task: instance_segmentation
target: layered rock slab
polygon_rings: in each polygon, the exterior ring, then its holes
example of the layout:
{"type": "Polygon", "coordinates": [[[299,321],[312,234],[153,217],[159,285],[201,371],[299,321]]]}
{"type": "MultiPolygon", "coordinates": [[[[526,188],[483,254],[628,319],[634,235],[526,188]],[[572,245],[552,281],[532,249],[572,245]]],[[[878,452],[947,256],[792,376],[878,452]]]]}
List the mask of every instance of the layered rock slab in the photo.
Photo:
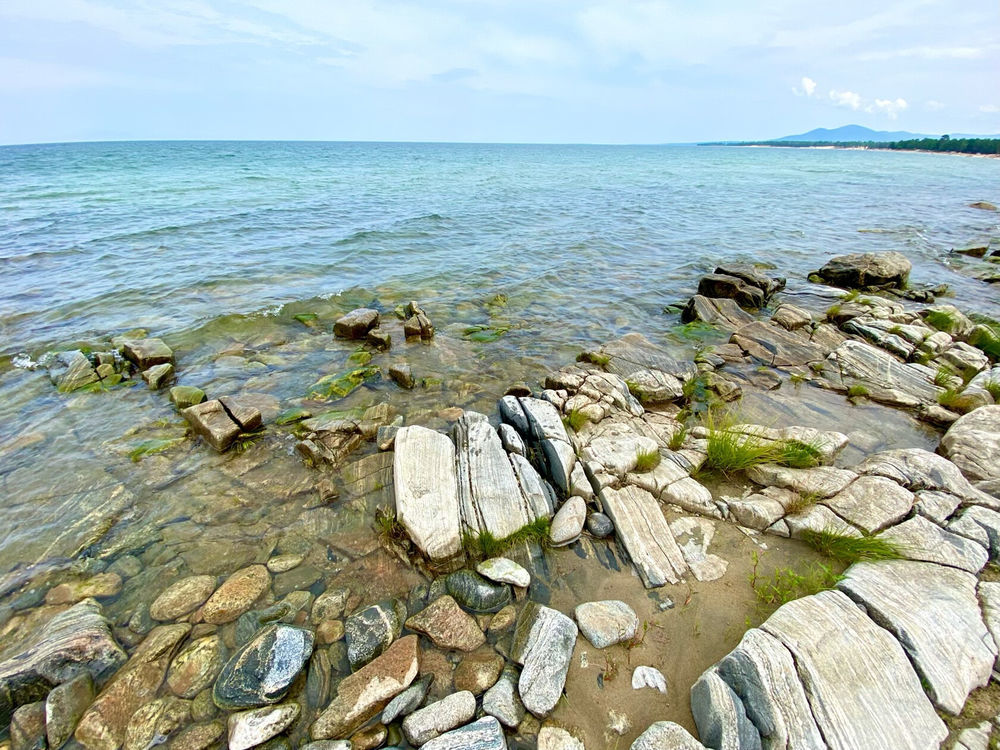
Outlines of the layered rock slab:
{"type": "Polygon", "coordinates": [[[606,512],[614,523],[617,536],[627,551],[638,574],[648,589],[678,582],[687,569],[684,557],[673,536],[656,499],[648,491],[629,485],[619,490],[605,489],[601,494],[606,512]]]}
{"type": "Polygon", "coordinates": [[[826,591],[784,604],[760,628],[780,641],[791,652],[818,727],[831,750],[877,747],[938,748],[949,732],[923,691],[918,677],[896,639],[870,619],[841,591],[826,591]]]}
{"type": "Polygon", "coordinates": [[[982,406],[962,416],[951,425],[941,441],[941,451],[949,459],[971,480],[990,480],[1000,478],[1000,405],[982,406]]]}
{"type": "Polygon", "coordinates": [[[576,622],[556,610],[528,601],[518,619],[511,650],[511,659],[523,666],[518,683],[519,694],[524,705],[533,715],[543,718],[552,711],[562,694],[578,632],[576,622]]]}
{"type": "Polygon", "coordinates": [[[857,563],[850,568],[837,587],[864,607],[873,620],[896,636],[926,684],[928,694],[939,708],[957,715],[961,710],[970,692],[988,682],[997,654],[997,648],[984,623],[976,593],[976,577],[968,573],[936,564],[902,560],[873,563],[857,563]]]}
{"type": "Polygon", "coordinates": [[[435,561],[449,560],[461,553],[461,532],[460,509],[454,443],[445,435],[420,426],[408,426],[400,429],[396,436],[393,470],[397,518],[422,552],[435,561]]]}

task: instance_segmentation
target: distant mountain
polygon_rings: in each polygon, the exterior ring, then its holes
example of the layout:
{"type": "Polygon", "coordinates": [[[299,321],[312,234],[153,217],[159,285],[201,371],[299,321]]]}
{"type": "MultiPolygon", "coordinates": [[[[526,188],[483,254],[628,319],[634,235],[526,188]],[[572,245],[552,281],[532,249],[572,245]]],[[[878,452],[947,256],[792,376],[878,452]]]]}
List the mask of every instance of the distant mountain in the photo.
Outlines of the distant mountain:
{"type": "Polygon", "coordinates": [[[939,137],[900,131],[896,132],[884,131],[876,131],[860,125],[848,125],[833,129],[819,128],[797,135],[790,135],[774,140],[779,141],[841,142],[888,142],[920,138],[934,138],[939,137]]]}

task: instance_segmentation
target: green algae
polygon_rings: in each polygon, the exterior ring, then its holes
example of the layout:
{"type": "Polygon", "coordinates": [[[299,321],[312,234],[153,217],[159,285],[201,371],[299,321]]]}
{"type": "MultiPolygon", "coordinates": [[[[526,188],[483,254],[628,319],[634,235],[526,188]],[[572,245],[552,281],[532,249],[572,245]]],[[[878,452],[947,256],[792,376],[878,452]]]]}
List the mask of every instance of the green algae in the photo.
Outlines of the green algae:
{"type": "Polygon", "coordinates": [[[142,441],[136,445],[128,454],[128,456],[132,462],[138,462],[145,456],[162,452],[185,440],[182,438],[163,438],[159,439],[150,439],[142,441]]]}
{"type": "Polygon", "coordinates": [[[489,325],[478,325],[467,327],[463,332],[462,336],[464,340],[480,343],[491,343],[498,340],[509,332],[511,326],[502,324],[493,324],[489,325]]]}
{"type": "Polygon", "coordinates": [[[310,387],[308,394],[309,399],[324,401],[333,398],[343,398],[367,382],[380,377],[380,370],[376,365],[358,368],[344,373],[331,374],[320,379],[310,387]]]}
{"type": "Polygon", "coordinates": [[[300,421],[312,417],[312,412],[302,407],[294,407],[282,411],[275,419],[275,424],[280,425],[285,425],[300,421]]]}

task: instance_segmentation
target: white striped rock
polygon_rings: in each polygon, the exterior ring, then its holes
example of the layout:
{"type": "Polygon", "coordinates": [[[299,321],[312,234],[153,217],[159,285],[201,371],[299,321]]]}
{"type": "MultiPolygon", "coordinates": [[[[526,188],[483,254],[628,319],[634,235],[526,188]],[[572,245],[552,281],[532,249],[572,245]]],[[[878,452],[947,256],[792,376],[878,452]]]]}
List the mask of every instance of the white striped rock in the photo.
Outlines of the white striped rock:
{"type": "Polygon", "coordinates": [[[914,494],[889,479],[878,476],[862,476],[850,484],[846,488],[822,503],[843,519],[870,535],[900,521],[908,515],[915,501],[914,494]]]}
{"type": "Polygon", "coordinates": [[[687,570],[683,555],[672,535],[658,503],[648,492],[633,486],[626,486],[620,490],[604,489],[601,494],[606,512],[615,525],[616,534],[626,549],[638,574],[647,588],[662,586],[668,583],[677,583],[687,570]]]}
{"type": "Polygon", "coordinates": [[[631,750],[706,750],[705,746],[692,737],[684,728],[672,722],[666,721],[661,721],[653,724],[644,731],[631,745],[631,750]]]}
{"type": "Polygon", "coordinates": [[[971,480],[984,480],[1000,478],[1000,405],[988,405],[974,410],[962,416],[951,425],[941,441],[941,452],[956,465],[971,480]]]}
{"type": "Polygon", "coordinates": [[[423,750],[507,750],[507,743],[502,728],[496,718],[488,716],[472,723],[443,734],[423,745],[423,750]]]}
{"type": "Polygon", "coordinates": [[[759,732],[748,717],[744,705],[739,697],[719,675],[715,668],[711,668],[701,675],[691,689],[691,710],[698,728],[699,735],[709,746],[718,750],[758,750],[762,747],[759,732]]]}
{"type": "Polygon", "coordinates": [[[988,553],[984,547],[965,537],[942,529],[932,522],[921,516],[917,515],[877,536],[894,544],[904,558],[946,565],[977,574],[988,562],[988,553]]]}
{"type": "Polygon", "coordinates": [[[523,666],[518,685],[519,694],[524,705],[536,717],[543,718],[552,711],[562,694],[570,664],[578,631],[577,625],[567,616],[553,609],[529,601],[525,605],[518,619],[511,648],[511,659],[523,666]]]}

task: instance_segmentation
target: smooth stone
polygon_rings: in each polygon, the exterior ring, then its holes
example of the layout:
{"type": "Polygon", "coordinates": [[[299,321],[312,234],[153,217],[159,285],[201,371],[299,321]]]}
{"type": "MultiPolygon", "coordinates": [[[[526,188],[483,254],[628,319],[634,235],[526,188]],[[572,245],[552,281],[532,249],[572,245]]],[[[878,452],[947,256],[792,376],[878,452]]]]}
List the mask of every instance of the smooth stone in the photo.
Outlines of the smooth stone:
{"type": "Polygon", "coordinates": [[[538,734],[536,750],[585,750],[584,744],[566,730],[560,727],[546,725],[541,728],[538,734]]]}
{"type": "Polygon", "coordinates": [[[471,654],[462,659],[453,674],[454,686],[456,690],[466,690],[477,696],[482,694],[496,683],[504,667],[504,658],[491,650],[490,652],[471,654]]]}
{"type": "Polygon", "coordinates": [[[672,722],[666,721],[659,721],[647,728],[632,744],[630,750],[706,750],[705,746],[692,737],[684,728],[672,722]]]}
{"type": "Polygon", "coordinates": [[[517,615],[517,611],[514,605],[507,605],[495,614],[492,617],[489,624],[488,631],[493,634],[502,632],[513,626],[516,621],[517,615]]]}
{"type": "Polygon", "coordinates": [[[170,381],[173,379],[175,373],[174,366],[169,363],[164,363],[148,368],[141,373],[141,377],[151,390],[159,390],[170,381]]]}
{"type": "Polygon", "coordinates": [[[511,603],[513,599],[510,587],[504,584],[498,584],[487,580],[475,572],[468,570],[460,570],[446,577],[446,587],[449,594],[463,607],[477,613],[492,613],[511,603]]]}
{"type": "Polygon", "coordinates": [[[658,670],[649,666],[640,666],[635,668],[632,675],[631,684],[633,690],[637,690],[645,688],[651,688],[656,690],[665,695],[667,692],[667,684],[664,675],[658,670]]]}
{"type": "Polygon", "coordinates": [[[169,398],[178,410],[181,410],[201,403],[206,400],[206,394],[202,389],[192,386],[187,386],[179,385],[171,388],[169,394],[169,398]]]}
{"type": "Polygon", "coordinates": [[[477,564],[476,571],[483,576],[497,583],[504,583],[526,589],[530,584],[530,575],[526,569],[508,558],[500,557],[486,560],[477,564]]]}
{"type": "Polygon", "coordinates": [[[670,523],[670,529],[684,557],[686,564],[696,579],[703,582],[717,580],[724,575],[728,567],[728,562],[717,555],[709,553],[708,549],[715,532],[715,524],[708,519],[688,516],[676,519],[670,523]]]}
{"type": "Polygon", "coordinates": [[[947,728],[935,712],[901,646],[891,634],[874,623],[845,595],[838,591],[825,591],[784,604],[760,627],[780,641],[791,653],[819,730],[831,750],[884,747],[937,748],[948,734],[947,728]]]}
{"type": "Polygon", "coordinates": [[[594,512],[588,514],[586,522],[586,528],[592,535],[598,538],[605,538],[611,535],[614,531],[614,525],[610,518],[603,513],[594,512]]]}
{"type": "Polygon", "coordinates": [[[647,588],[651,588],[679,582],[687,569],[682,552],[675,541],[658,502],[648,491],[629,485],[620,490],[604,489],[601,494],[605,509],[615,525],[617,537],[626,548],[633,565],[647,588]]]}
{"type": "Polygon", "coordinates": [[[369,331],[379,326],[380,316],[377,310],[369,308],[358,308],[339,318],[334,325],[334,336],[350,339],[364,339],[369,331]]]}
{"type": "Polygon", "coordinates": [[[758,750],[762,747],[760,735],[757,729],[747,716],[745,708],[739,697],[719,675],[714,667],[702,674],[691,688],[691,711],[698,729],[699,737],[703,738],[709,747],[725,750],[758,750]]]}
{"type": "Polygon", "coordinates": [[[558,547],[570,544],[578,539],[581,534],[586,518],[587,509],[585,501],[581,497],[573,496],[568,499],[559,509],[552,520],[550,527],[550,538],[552,545],[558,547]]]}
{"type": "Polygon", "coordinates": [[[190,722],[190,702],[173,696],[165,696],[143,706],[134,713],[127,726],[122,750],[145,750],[168,739],[176,731],[190,722]]]}
{"type": "Polygon", "coordinates": [[[150,607],[150,615],[154,620],[163,621],[169,621],[177,619],[192,612],[207,601],[216,588],[216,577],[207,575],[185,577],[168,586],[154,601],[150,607]]]}
{"type": "Polygon", "coordinates": [[[320,740],[307,743],[301,746],[300,750],[353,750],[352,743],[348,740],[340,740],[336,741],[328,740],[320,740]]]}
{"type": "Polygon", "coordinates": [[[639,621],[633,609],[623,602],[614,600],[581,603],[575,609],[575,617],[581,632],[595,648],[603,649],[616,644],[629,642],[635,637],[638,630],[639,621]]]}
{"type": "Polygon", "coordinates": [[[489,716],[478,720],[472,723],[441,735],[423,745],[424,750],[507,750],[507,743],[502,728],[496,718],[489,716]]]}
{"type": "Polygon", "coordinates": [[[941,441],[941,450],[944,456],[953,462],[969,480],[988,480],[1000,478],[1000,405],[982,406],[962,416],[951,425],[941,441]]]}
{"type": "Polygon", "coordinates": [[[315,625],[327,620],[339,619],[344,613],[346,604],[351,592],[345,588],[334,588],[325,591],[317,597],[312,606],[310,620],[315,625]]]}
{"type": "Polygon", "coordinates": [[[748,717],[758,729],[765,747],[785,748],[825,746],[813,716],[791,654],[777,639],[756,627],[745,632],[738,646],[718,663],[717,670],[719,675],[741,700],[748,717]]]}
{"type": "Polygon", "coordinates": [[[449,560],[462,552],[460,513],[455,447],[447,436],[420,426],[415,425],[401,428],[395,438],[393,473],[397,519],[420,550],[434,561],[449,560]]]}
{"type": "Polygon", "coordinates": [[[484,713],[496,718],[505,726],[512,729],[517,727],[525,717],[525,709],[518,694],[518,687],[519,674],[516,668],[509,666],[504,669],[496,683],[483,694],[482,706],[484,713]]]}
{"type": "Polygon", "coordinates": [[[859,253],[836,256],[830,259],[817,273],[823,280],[832,285],[850,289],[872,287],[903,287],[912,267],[911,263],[902,253],[891,251],[887,252],[859,253]]]}
{"type": "Polygon", "coordinates": [[[88,673],[97,682],[111,675],[126,661],[126,655],[113,636],[99,604],[94,599],[87,599],[52,617],[48,623],[33,631],[15,647],[14,643],[5,644],[9,657],[0,662],[0,725],[8,723],[15,707],[14,702],[25,703],[43,698],[52,686],[66,682],[83,673],[88,673]]]}
{"type": "Polygon", "coordinates": [[[509,424],[503,423],[497,429],[504,450],[511,454],[525,455],[526,449],[524,442],[521,436],[513,426],[509,424]]]}
{"type": "Polygon", "coordinates": [[[136,365],[140,370],[144,370],[155,365],[174,362],[174,353],[160,338],[146,338],[137,340],[125,340],[122,345],[122,352],[125,357],[136,365]]]}
{"type": "Polygon", "coordinates": [[[579,630],[573,620],[556,610],[528,601],[524,606],[518,620],[511,648],[510,658],[523,666],[519,679],[519,694],[524,705],[535,716],[543,718],[552,711],[562,694],[579,630]]]}
{"type": "Polygon", "coordinates": [[[935,563],[954,567],[973,574],[977,573],[987,564],[989,557],[987,550],[978,544],[962,536],[946,531],[927,519],[917,515],[877,535],[881,539],[893,543],[898,549],[901,556],[908,559],[935,563]]]}
{"type": "Polygon", "coordinates": [[[44,700],[20,706],[14,711],[9,728],[10,750],[46,750],[45,704],[44,700]]]}
{"type": "Polygon", "coordinates": [[[692,297],[688,302],[681,314],[681,320],[685,323],[700,321],[725,329],[732,332],[754,321],[754,317],[742,309],[734,300],[726,298],[711,298],[700,294],[692,297]]]}
{"type": "Polygon", "coordinates": [[[452,596],[446,595],[437,599],[426,608],[406,620],[406,627],[425,634],[440,648],[472,651],[485,643],[485,636],[475,619],[461,608],[452,596]]]}
{"type": "Polygon", "coordinates": [[[202,615],[204,621],[213,624],[223,624],[233,621],[251,608],[253,604],[270,586],[271,576],[265,565],[255,564],[234,573],[210,596],[203,606],[202,615]]]}
{"type": "Polygon", "coordinates": [[[474,717],[476,706],[476,699],[470,691],[460,691],[410,714],[404,720],[402,725],[404,733],[411,744],[422,745],[444,733],[468,722],[474,717]]]}
{"type": "Polygon", "coordinates": [[[263,629],[250,641],[236,652],[221,670],[213,691],[213,698],[217,706],[225,710],[258,707],[279,702],[287,692],[292,683],[304,667],[312,653],[314,637],[311,631],[283,624],[274,624],[263,629]]]}
{"type": "Polygon", "coordinates": [[[426,675],[394,698],[387,704],[381,715],[381,723],[387,725],[415,711],[423,702],[433,679],[433,675],[426,675]]]}
{"type": "Polygon", "coordinates": [[[355,671],[383,653],[400,634],[406,615],[405,604],[397,600],[387,600],[365,608],[349,616],[344,623],[348,660],[355,671]]]}
{"type": "Polygon", "coordinates": [[[266,566],[271,573],[275,574],[287,572],[299,566],[305,560],[303,555],[287,554],[285,555],[279,555],[271,558],[267,561],[266,566]]]}
{"type": "Polygon", "coordinates": [[[220,637],[216,635],[210,635],[187,644],[173,661],[167,673],[167,684],[174,693],[183,698],[192,699],[200,692],[213,684],[221,671],[225,660],[225,648],[220,637]]]}
{"type": "Polygon", "coordinates": [[[928,694],[938,707],[954,715],[959,714],[971,691],[988,683],[998,651],[983,621],[976,593],[976,579],[974,575],[940,565],[904,560],[854,564],[836,586],[865,608],[872,619],[897,637],[921,676],[928,694]]]}
{"type": "Polygon", "coordinates": [[[944,457],[922,449],[896,449],[873,454],[855,467],[859,474],[885,476],[911,491],[928,490],[947,492],[969,502],[996,508],[1000,507],[1000,501],[973,487],[955,464],[944,457]]]}
{"type": "Polygon", "coordinates": [[[123,582],[121,576],[115,573],[100,573],[82,580],[62,583],[54,587],[47,592],[45,599],[46,604],[52,605],[65,604],[74,604],[89,598],[112,598],[121,592],[123,582]]]}
{"type": "Polygon", "coordinates": [[[310,734],[313,740],[331,739],[347,735],[383,710],[390,700],[407,688],[417,676],[419,665],[419,641],[416,635],[401,638],[392,644],[386,652],[356,672],[344,678],[339,684],[335,698],[311,726],[310,734]]]}
{"type": "Polygon", "coordinates": [[[296,702],[276,706],[259,708],[230,715],[228,722],[228,750],[247,750],[268,741],[288,728],[298,717],[301,711],[300,707],[296,702]]]}
{"type": "Polygon", "coordinates": [[[61,747],[72,735],[80,719],[95,697],[95,689],[93,679],[89,673],[84,673],[53,688],[45,699],[45,728],[48,747],[55,750],[61,747]]]}

